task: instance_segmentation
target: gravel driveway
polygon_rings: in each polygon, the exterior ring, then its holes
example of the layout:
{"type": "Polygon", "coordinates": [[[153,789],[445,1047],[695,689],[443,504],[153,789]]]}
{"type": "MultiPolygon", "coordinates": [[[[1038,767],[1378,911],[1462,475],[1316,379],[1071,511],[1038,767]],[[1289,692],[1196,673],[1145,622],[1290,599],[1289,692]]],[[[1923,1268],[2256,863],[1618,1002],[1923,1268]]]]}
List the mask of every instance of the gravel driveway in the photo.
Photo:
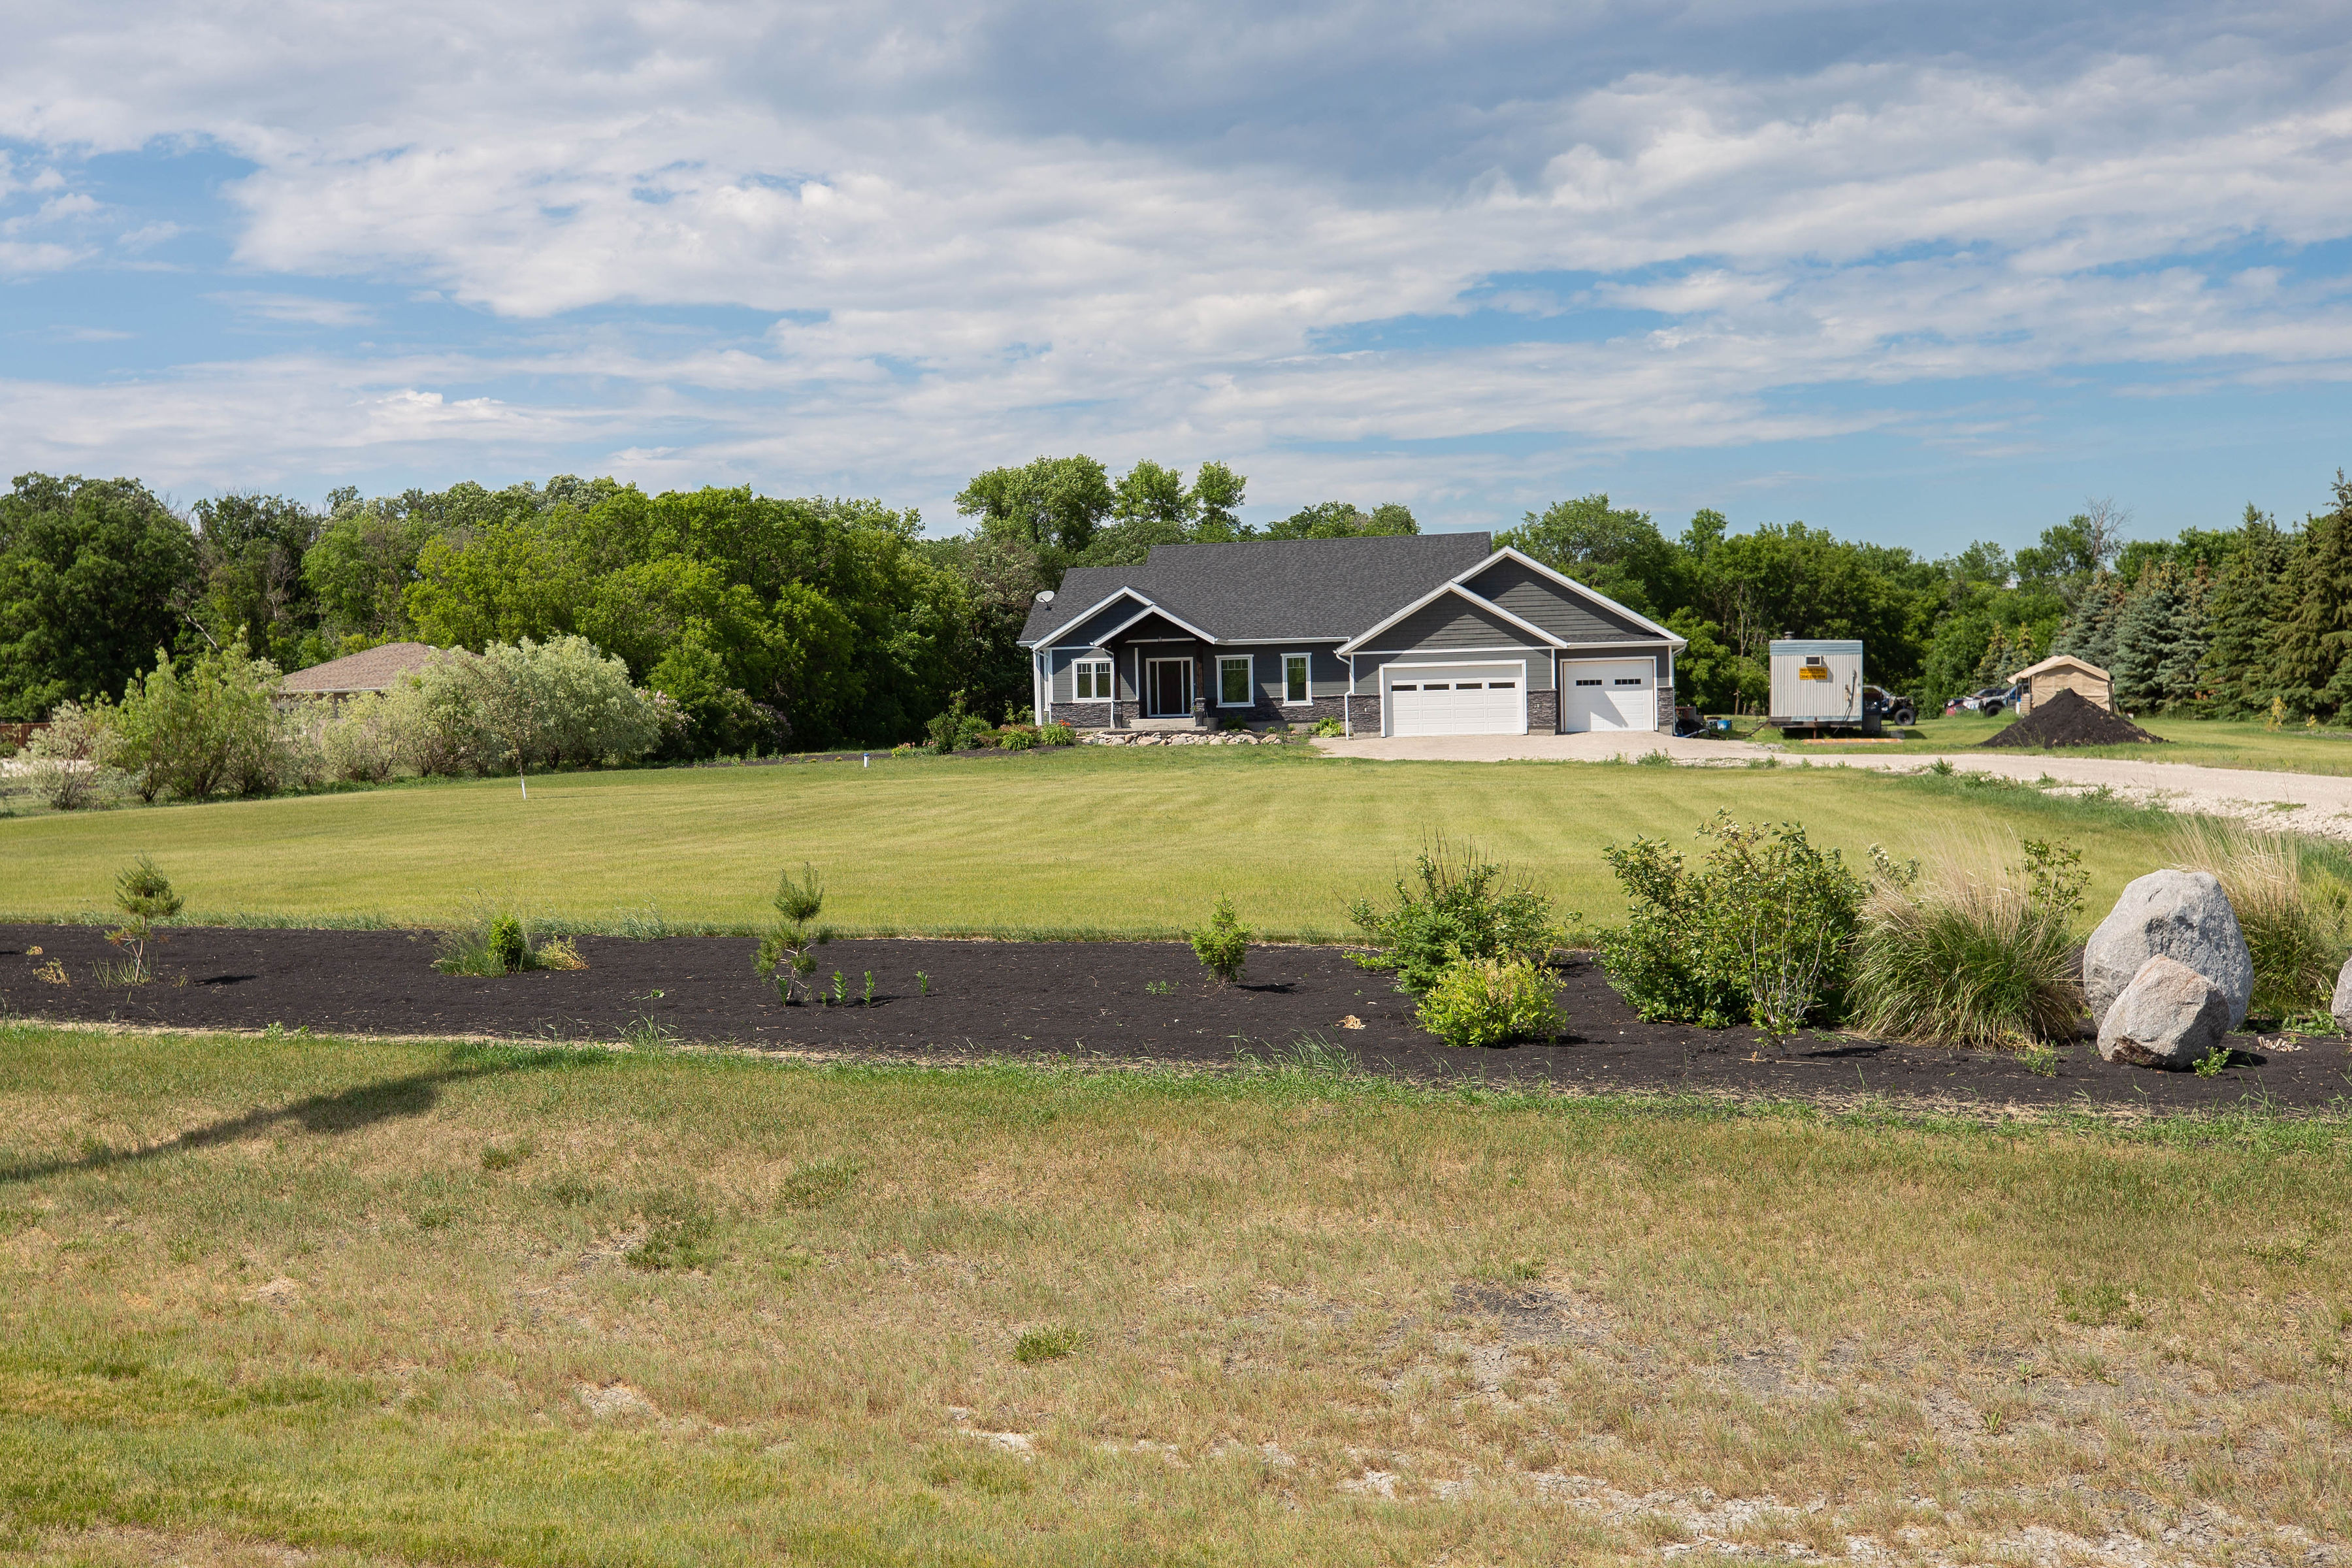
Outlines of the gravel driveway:
{"type": "MultiPolygon", "coordinates": [[[[1864,752],[1809,758],[1814,767],[1845,766],[1903,773],[1922,771],[1941,761],[1961,770],[2026,781],[2058,780],[2053,793],[2084,794],[2105,788],[2126,801],[2244,820],[2352,842],[2352,777],[2212,767],[2150,760],[2068,757],[1971,749],[1949,753],[1871,755],[1864,752]]],[[[1777,754],[1785,767],[1797,760],[1776,748],[1739,742],[1604,732],[1562,735],[1325,739],[1315,743],[1327,755],[1380,760],[1461,761],[1630,761],[1663,751],[1679,766],[1742,766],[1777,754]]]]}

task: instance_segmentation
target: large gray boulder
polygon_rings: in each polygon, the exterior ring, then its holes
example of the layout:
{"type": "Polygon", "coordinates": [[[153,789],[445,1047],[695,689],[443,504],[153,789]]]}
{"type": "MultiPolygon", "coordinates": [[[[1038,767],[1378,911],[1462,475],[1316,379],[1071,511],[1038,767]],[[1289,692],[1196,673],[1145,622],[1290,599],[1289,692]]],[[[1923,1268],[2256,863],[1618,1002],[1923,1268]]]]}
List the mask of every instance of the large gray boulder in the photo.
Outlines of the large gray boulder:
{"type": "Polygon", "coordinates": [[[2097,1038],[2103,1059],[2172,1068],[2189,1067],[2210,1053],[2228,1032],[2230,1002],[2224,993],[2204,975],[2171,957],[2152,956],[2107,1010],[2097,1038]]]}
{"type": "Polygon", "coordinates": [[[2352,1033],[2352,958],[2347,958],[2339,973],[2331,1001],[2331,1014],[2339,1027],[2348,1033],[2352,1033]]]}
{"type": "Polygon", "coordinates": [[[2167,869],[2151,873],[2131,882],[2090,938],[2084,955],[2084,989],[2094,1020],[2103,1026],[2109,1009],[2152,956],[2173,958],[2209,979],[2229,1001],[2228,1028],[2242,1025],[2251,998],[2253,977],[2251,957],[2239,922],[2218,880],[2209,873],[2167,869]]]}

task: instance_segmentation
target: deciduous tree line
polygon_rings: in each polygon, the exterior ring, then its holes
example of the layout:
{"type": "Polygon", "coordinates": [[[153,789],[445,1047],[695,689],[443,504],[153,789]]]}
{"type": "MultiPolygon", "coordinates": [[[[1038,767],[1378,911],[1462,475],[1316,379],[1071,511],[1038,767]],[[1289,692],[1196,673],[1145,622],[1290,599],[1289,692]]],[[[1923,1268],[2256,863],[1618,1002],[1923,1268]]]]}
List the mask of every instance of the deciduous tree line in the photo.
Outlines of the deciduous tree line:
{"type": "MultiPolygon", "coordinates": [[[[577,636],[622,661],[631,680],[675,704],[673,748],[693,754],[892,742],[914,738],[959,693],[987,712],[1027,700],[1029,664],[1015,640],[1032,601],[1072,566],[1139,562],[1155,544],[1418,532],[1405,506],[1321,502],[1262,529],[1240,521],[1246,479],[1216,461],[1185,474],[1147,459],[1118,477],[1082,455],[977,474],[955,500],[969,526],[952,538],[924,538],[919,515],[873,500],[762,498],[747,488],[660,492],[568,476],[493,490],[474,484],[371,498],[339,489],[319,509],[278,496],[236,492],[176,512],[136,480],[20,476],[0,501],[0,719],[43,719],[61,701],[121,696],[167,649],[184,659],[236,643],[284,670],[404,637],[471,649],[577,636]]],[[[1672,535],[1643,513],[1594,494],[1532,512],[1500,537],[1686,637],[1678,695],[1713,712],[1759,708],[1768,693],[1767,643],[1777,636],[1862,637],[1874,679],[1938,702],[2062,648],[2114,668],[2126,707],[2338,717],[2352,694],[2352,500],[2339,477],[2332,510],[2285,527],[2250,511],[2242,527],[2126,543],[2115,509],[2095,504],[2014,553],[1985,542],[1937,560],[1789,522],[1733,532],[1721,512],[1703,510],[1672,535]]]]}

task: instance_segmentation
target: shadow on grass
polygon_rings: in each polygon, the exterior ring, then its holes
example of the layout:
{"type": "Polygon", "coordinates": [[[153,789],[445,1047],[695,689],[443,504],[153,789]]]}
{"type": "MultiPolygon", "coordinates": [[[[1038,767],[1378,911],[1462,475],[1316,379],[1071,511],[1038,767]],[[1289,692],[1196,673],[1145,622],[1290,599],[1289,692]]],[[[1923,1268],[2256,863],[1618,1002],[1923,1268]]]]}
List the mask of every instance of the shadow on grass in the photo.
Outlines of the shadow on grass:
{"type": "Polygon", "coordinates": [[[180,1152],[227,1143],[293,1123],[305,1132],[330,1136],[355,1131],[383,1122],[421,1115],[438,1105],[444,1086],[518,1071],[601,1058],[602,1053],[534,1050],[467,1062],[315,1096],[278,1107],[263,1107],[189,1131],[163,1142],[124,1151],[100,1144],[88,1145],[79,1156],[0,1165],[0,1184],[23,1182],[141,1163],[180,1152]]]}

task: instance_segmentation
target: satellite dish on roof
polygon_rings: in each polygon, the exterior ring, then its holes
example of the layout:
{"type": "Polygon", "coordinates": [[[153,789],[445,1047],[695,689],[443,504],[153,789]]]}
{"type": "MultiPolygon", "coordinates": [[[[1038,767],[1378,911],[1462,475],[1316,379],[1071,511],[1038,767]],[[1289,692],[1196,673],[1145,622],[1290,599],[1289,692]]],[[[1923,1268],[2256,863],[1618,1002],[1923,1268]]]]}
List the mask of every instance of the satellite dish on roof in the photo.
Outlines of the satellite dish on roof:
{"type": "Polygon", "coordinates": [[[1042,590],[1036,595],[1036,603],[1043,605],[1048,605],[1054,602],[1055,595],[1053,590],[1042,590]]]}

